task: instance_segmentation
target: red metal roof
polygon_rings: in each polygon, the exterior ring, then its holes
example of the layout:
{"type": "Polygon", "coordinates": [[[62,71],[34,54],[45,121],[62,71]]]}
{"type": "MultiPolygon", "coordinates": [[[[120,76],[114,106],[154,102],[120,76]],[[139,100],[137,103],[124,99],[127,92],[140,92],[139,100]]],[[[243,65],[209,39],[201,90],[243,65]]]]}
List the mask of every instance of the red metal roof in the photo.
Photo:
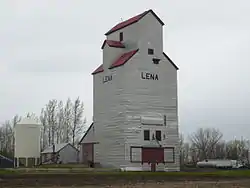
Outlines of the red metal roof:
{"type": "Polygon", "coordinates": [[[123,43],[119,41],[109,40],[105,40],[103,43],[102,47],[101,48],[103,49],[105,45],[106,44],[107,44],[111,47],[120,48],[125,48],[124,44],[123,43]]]}
{"type": "MultiPolygon", "coordinates": [[[[111,69],[125,64],[132,56],[133,58],[134,53],[135,55],[139,49],[135,50],[133,50],[129,52],[127,52],[123,54],[113,63],[112,64],[109,68],[111,69]]],[[[163,52],[163,54],[175,68],[177,70],[179,70],[178,66],[171,60],[167,54],[163,52]]],[[[93,75],[104,71],[103,66],[104,65],[100,65],[92,74],[93,75]]]]}
{"type": "Polygon", "coordinates": [[[147,14],[150,12],[151,12],[158,21],[163,25],[164,25],[163,21],[152,11],[154,10],[149,9],[151,10],[148,10],[142,13],[127,20],[120,23],[115,26],[104,35],[108,35],[116,31],[128,26],[137,22],[141,19],[147,14]]]}
{"type": "Polygon", "coordinates": [[[110,69],[123,65],[131,58],[137,53],[138,49],[134,50],[127,52],[123,54],[109,67],[110,69]]]}
{"type": "MultiPolygon", "coordinates": [[[[135,49],[137,50],[133,50],[125,53],[121,55],[118,59],[114,61],[109,68],[110,69],[124,65],[125,63],[137,53],[139,49],[135,49]]],[[[99,66],[92,74],[93,75],[104,71],[103,66],[103,64],[99,66]]]]}
{"type": "Polygon", "coordinates": [[[93,75],[104,71],[103,66],[103,64],[99,66],[92,74],[93,75]]]}

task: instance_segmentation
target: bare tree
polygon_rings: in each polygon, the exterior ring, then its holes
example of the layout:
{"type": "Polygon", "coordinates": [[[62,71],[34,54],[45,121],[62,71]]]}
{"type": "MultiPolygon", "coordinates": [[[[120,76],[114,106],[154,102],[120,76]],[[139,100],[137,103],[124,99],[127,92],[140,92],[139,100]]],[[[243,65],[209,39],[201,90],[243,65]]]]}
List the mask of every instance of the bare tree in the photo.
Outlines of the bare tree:
{"type": "Polygon", "coordinates": [[[14,149],[13,144],[13,128],[10,120],[6,120],[2,125],[0,128],[1,145],[1,154],[9,157],[13,157],[14,152],[13,154],[14,149]]]}
{"type": "Polygon", "coordinates": [[[230,159],[243,161],[241,162],[245,163],[249,163],[248,155],[248,151],[249,149],[248,144],[249,144],[247,140],[246,140],[240,139],[242,140],[233,140],[227,143],[227,157],[230,159]]]}
{"type": "Polygon", "coordinates": [[[15,138],[13,128],[15,128],[16,124],[21,121],[21,117],[17,115],[15,115],[12,120],[12,133],[10,134],[12,134],[11,138],[12,136],[11,141],[11,146],[9,146],[12,151],[13,155],[14,154],[15,140],[15,138]]]}
{"type": "Polygon", "coordinates": [[[53,99],[54,100],[50,100],[46,106],[47,119],[48,125],[48,141],[49,145],[51,145],[55,143],[54,140],[55,142],[55,134],[57,122],[56,121],[56,114],[57,100],[53,99]]]}
{"type": "Polygon", "coordinates": [[[226,149],[226,143],[225,141],[222,141],[218,142],[215,146],[215,150],[213,158],[220,159],[225,159],[227,158],[226,149]]]}
{"type": "Polygon", "coordinates": [[[43,128],[42,129],[41,145],[42,147],[41,149],[43,150],[44,149],[48,146],[48,142],[47,137],[48,129],[47,118],[48,120],[47,115],[47,111],[43,108],[42,108],[40,116],[40,121],[42,125],[43,128]]]}
{"type": "Polygon", "coordinates": [[[83,102],[80,101],[79,96],[74,102],[73,107],[72,105],[73,111],[72,109],[73,113],[73,123],[71,128],[72,134],[72,144],[75,145],[75,140],[77,136],[82,133],[84,125],[85,125],[86,119],[82,120],[83,116],[84,107],[83,102]]]}
{"type": "Polygon", "coordinates": [[[70,99],[71,98],[68,98],[66,104],[64,108],[64,136],[63,141],[68,143],[69,142],[70,142],[71,135],[70,132],[71,134],[70,128],[71,130],[72,120],[72,103],[70,99]]]}
{"type": "Polygon", "coordinates": [[[56,135],[56,139],[57,139],[56,143],[59,144],[63,139],[63,134],[64,118],[65,120],[64,115],[64,110],[63,101],[61,101],[58,103],[57,118],[57,122],[58,120],[57,124],[58,124],[56,135]]]}
{"type": "Polygon", "coordinates": [[[184,152],[185,154],[184,147],[184,135],[182,134],[180,134],[180,164],[183,165],[184,165],[184,154],[185,156],[184,152]]]}
{"type": "Polygon", "coordinates": [[[199,155],[200,153],[196,146],[193,144],[191,144],[190,149],[191,159],[193,164],[197,164],[196,163],[199,159],[199,155]]]}
{"type": "Polygon", "coordinates": [[[189,143],[184,143],[184,147],[183,145],[184,149],[184,157],[183,155],[184,159],[184,162],[191,162],[189,160],[190,158],[188,157],[192,157],[190,155],[190,147],[189,143]]]}
{"type": "Polygon", "coordinates": [[[12,126],[15,127],[17,123],[21,121],[21,117],[17,115],[16,114],[13,118],[12,122],[12,126]]]}
{"type": "Polygon", "coordinates": [[[207,129],[200,128],[194,133],[190,135],[190,141],[191,141],[194,148],[198,150],[200,160],[208,158],[210,158],[214,155],[215,149],[216,144],[220,141],[223,135],[219,130],[212,128],[205,128],[207,129]]]}

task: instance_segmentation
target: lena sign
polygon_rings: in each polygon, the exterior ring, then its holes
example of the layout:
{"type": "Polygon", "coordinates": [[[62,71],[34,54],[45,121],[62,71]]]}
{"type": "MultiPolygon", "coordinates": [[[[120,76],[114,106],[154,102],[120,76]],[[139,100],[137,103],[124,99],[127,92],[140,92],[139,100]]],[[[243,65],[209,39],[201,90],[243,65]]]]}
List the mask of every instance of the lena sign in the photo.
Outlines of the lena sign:
{"type": "Polygon", "coordinates": [[[141,79],[152,80],[159,80],[159,79],[157,74],[154,74],[146,72],[141,72],[141,79]]]}
{"type": "Polygon", "coordinates": [[[108,75],[110,76],[104,76],[103,79],[103,83],[104,83],[108,82],[112,80],[112,75],[108,75]]]}

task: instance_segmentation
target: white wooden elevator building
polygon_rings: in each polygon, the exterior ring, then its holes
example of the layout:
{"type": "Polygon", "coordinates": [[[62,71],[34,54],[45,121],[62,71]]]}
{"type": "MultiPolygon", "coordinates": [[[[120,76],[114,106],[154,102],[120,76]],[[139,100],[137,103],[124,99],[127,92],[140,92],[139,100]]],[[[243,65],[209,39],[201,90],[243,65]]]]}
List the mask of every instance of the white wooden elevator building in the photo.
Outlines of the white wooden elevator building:
{"type": "Polygon", "coordinates": [[[178,113],[177,78],[177,72],[178,68],[168,56],[163,52],[163,29],[164,23],[151,9],[130,19],[118,24],[105,34],[107,39],[102,44],[103,56],[103,63],[92,73],[93,77],[93,122],[81,140],[80,159],[82,163],[91,163],[105,167],[124,168],[135,168],[139,170],[150,170],[153,168],[157,171],[179,171],[179,148],[178,113]]]}

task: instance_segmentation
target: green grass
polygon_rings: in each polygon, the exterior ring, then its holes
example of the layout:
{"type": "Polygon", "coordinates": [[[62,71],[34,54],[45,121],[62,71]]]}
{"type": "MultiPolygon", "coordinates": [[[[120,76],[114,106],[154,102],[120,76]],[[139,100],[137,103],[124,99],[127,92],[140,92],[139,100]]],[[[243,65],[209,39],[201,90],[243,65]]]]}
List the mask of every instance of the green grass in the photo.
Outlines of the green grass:
{"type": "Polygon", "coordinates": [[[85,165],[77,164],[45,164],[41,165],[36,167],[37,168],[89,168],[85,165]]]}
{"type": "Polygon", "coordinates": [[[19,173],[17,172],[13,169],[0,169],[0,175],[3,174],[14,174],[19,173]]]}

